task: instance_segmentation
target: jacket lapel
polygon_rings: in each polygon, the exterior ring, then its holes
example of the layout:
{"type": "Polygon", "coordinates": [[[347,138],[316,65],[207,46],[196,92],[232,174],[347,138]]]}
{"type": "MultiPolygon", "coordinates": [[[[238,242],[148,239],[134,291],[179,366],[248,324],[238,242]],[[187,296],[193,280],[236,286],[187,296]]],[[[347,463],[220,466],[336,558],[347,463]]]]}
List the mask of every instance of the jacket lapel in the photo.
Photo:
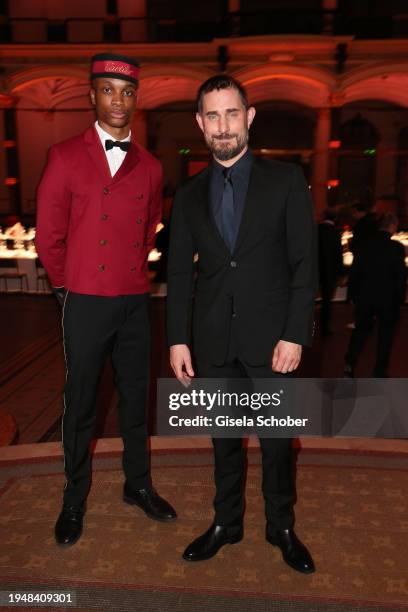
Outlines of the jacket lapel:
{"type": "Polygon", "coordinates": [[[245,204],[242,216],[237,238],[234,249],[235,254],[241,246],[250,227],[252,222],[256,216],[257,212],[257,202],[259,198],[261,179],[261,175],[262,173],[259,160],[255,158],[254,159],[251,170],[245,204]]]}
{"type": "Polygon", "coordinates": [[[140,158],[139,153],[137,147],[134,142],[131,142],[131,146],[124,159],[120,167],[113,177],[111,177],[111,183],[114,184],[123,179],[127,174],[133,170],[135,166],[139,163],[140,158]]]}
{"type": "Polygon", "coordinates": [[[110,172],[109,165],[102,144],[94,126],[91,126],[84,134],[84,139],[87,146],[88,153],[92,162],[95,166],[105,185],[111,183],[112,179],[110,172]]]}
{"type": "Polygon", "coordinates": [[[209,237],[213,236],[214,240],[218,247],[225,254],[230,255],[229,250],[218,230],[211,208],[210,193],[210,186],[211,174],[210,167],[209,167],[200,175],[196,190],[198,206],[197,211],[199,218],[200,227],[205,234],[209,237]]]}

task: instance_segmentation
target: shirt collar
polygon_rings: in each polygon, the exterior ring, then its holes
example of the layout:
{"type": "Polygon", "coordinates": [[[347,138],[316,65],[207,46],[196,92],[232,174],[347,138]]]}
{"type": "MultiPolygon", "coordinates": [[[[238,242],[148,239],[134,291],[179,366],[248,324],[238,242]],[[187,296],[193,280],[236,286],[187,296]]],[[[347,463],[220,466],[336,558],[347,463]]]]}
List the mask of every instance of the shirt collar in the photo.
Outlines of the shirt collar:
{"type": "MultiPolygon", "coordinates": [[[[253,155],[250,149],[248,148],[243,156],[238,160],[230,167],[231,173],[242,172],[247,172],[252,164],[253,159],[253,155]]],[[[213,159],[213,165],[212,163],[213,168],[216,172],[221,174],[226,167],[221,164],[215,159],[213,159]]]]}
{"type": "MultiPolygon", "coordinates": [[[[103,146],[105,145],[105,141],[108,140],[113,140],[115,139],[111,135],[101,128],[97,120],[94,125],[97,132],[101,141],[103,146]]],[[[121,142],[127,142],[131,140],[131,131],[130,131],[128,136],[122,140],[118,141],[121,142]]]]}

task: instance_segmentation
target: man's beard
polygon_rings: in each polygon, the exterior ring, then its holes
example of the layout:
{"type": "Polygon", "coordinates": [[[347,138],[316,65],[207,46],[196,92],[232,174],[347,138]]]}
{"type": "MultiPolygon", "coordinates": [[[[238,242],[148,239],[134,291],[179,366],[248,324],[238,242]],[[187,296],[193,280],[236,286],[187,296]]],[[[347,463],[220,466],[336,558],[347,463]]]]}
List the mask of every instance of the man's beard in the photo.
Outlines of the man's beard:
{"type": "Polygon", "coordinates": [[[232,159],[241,153],[247,144],[249,133],[247,129],[242,135],[238,134],[230,134],[224,133],[217,136],[206,137],[206,144],[215,158],[221,161],[226,161],[232,159]],[[230,144],[235,140],[235,145],[230,144]]]}

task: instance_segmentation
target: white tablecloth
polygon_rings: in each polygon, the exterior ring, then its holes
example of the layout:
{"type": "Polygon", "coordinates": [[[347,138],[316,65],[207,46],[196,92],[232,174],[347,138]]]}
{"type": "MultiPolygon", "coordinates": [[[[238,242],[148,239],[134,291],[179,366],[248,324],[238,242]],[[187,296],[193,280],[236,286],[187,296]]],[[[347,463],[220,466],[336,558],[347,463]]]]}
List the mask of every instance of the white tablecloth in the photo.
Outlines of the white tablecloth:
{"type": "MultiPolygon", "coordinates": [[[[38,257],[36,251],[28,251],[24,249],[17,249],[11,250],[0,247],[0,258],[3,260],[10,260],[14,259],[18,261],[19,272],[27,274],[28,288],[29,292],[37,292],[37,274],[36,261],[38,257]]],[[[7,280],[8,290],[20,290],[20,280],[7,280]]],[[[16,268],[10,263],[11,267],[9,268],[1,266],[0,271],[11,271],[16,268]]],[[[44,283],[40,281],[39,291],[44,291],[44,283]]],[[[4,291],[4,281],[0,280],[0,289],[4,291]]],[[[23,290],[26,290],[25,281],[23,281],[23,290]]],[[[47,286],[45,291],[49,292],[49,287],[47,286]]],[[[41,268],[37,270],[41,271],[41,268]]]]}

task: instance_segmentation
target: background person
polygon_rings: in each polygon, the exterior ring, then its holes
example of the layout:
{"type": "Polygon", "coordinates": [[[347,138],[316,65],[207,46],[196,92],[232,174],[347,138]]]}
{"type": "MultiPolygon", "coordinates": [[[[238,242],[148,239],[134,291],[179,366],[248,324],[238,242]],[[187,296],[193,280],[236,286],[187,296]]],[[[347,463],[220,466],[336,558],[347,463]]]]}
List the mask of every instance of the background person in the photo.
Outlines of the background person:
{"type": "Polygon", "coordinates": [[[352,332],[345,360],[344,375],[354,377],[354,370],[367,338],[372,330],[376,318],[378,325],[378,331],[376,357],[373,377],[387,377],[393,338],[401,307],[405,300],[406,282],[405,254],[403,244],[391,239],[398,226],[398,218],[392,214],[387,214],[382,217],[379,226],[379,230],[365,240],[359,247],[355,254],[349,278],[349,295],[354,304],[355,314],[355,327],[352,332]]]}
{"type": "Polygon", "coordinates": [[[322,336],[327,336],[332,333],[330,328],[331,314],[331,304],[337,284],[344,273],[341,237],[340,233],[336,227],[337,211],[333,208],[328,208],[324,211],[322,220],[318,225],[318,230],[319,274],[321,293],[320,328],[322,336]]]}

